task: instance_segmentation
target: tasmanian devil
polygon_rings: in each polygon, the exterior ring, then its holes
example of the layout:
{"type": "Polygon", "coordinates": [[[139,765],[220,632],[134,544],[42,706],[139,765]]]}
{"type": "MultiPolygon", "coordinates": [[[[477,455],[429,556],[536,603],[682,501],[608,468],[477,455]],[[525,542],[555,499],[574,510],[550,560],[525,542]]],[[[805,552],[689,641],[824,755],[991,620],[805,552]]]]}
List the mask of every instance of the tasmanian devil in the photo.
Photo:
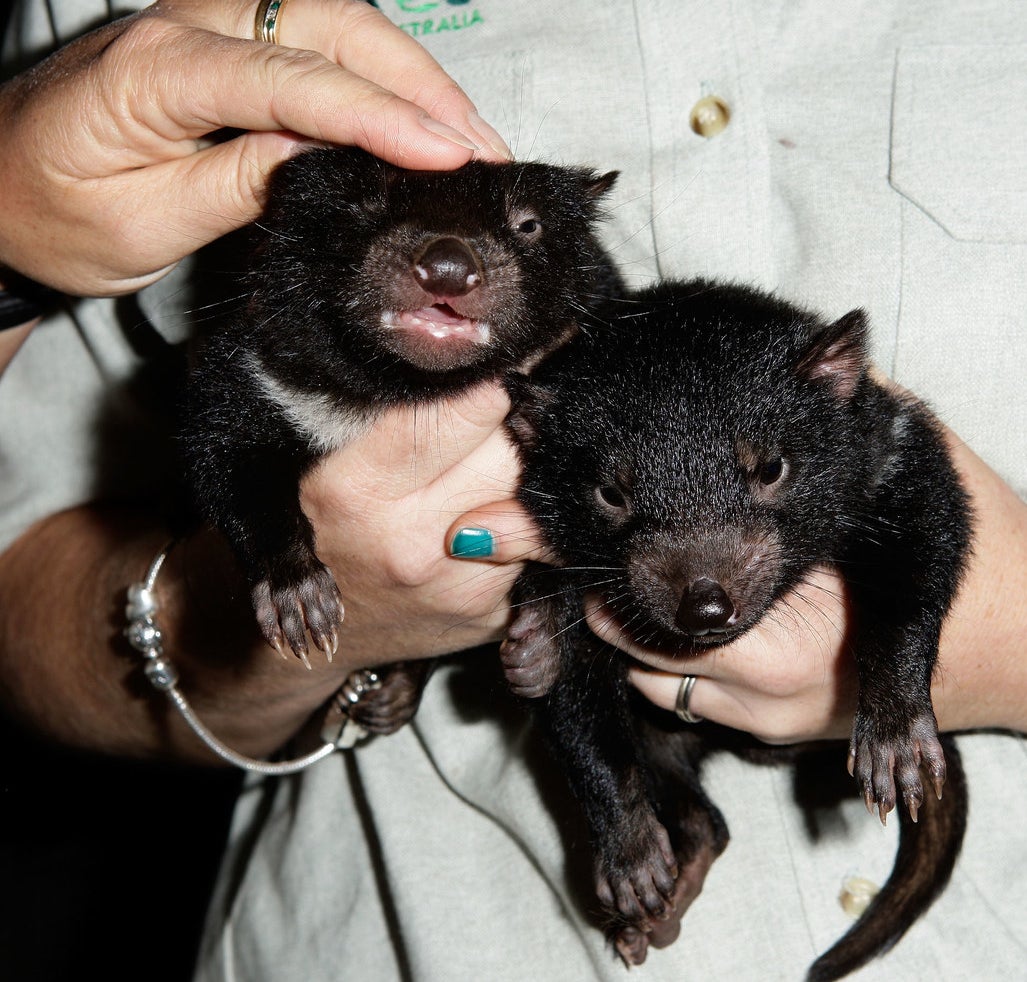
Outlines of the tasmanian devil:
{"type": "Polygon", "coordinates": [[[595,236],[600,201],[617,175],[532,162],[503,164],[472,162],[453,172],[412,172],[387,164],[358,149],[312,149],[279,167],[269,184],[267,212],[253,228],[256,241],[248,279],[249,298],[236,317],[212,334],[190,379],[182,437],[187,477],[201,513],[228,538],[249,581],[259,626],[270,644],[307,658],[307,636],[331,657],[344,609],[333,577],[316,556],[313,530],[298,504],[299,481],[318,458],[354,438],[388,407],[437,399],[536,360],[565,341],[581,316],[617,286],[617,276],[595,236]]]}
{"type": "Polygon", "coordinates": [[[610,915],[609,934],[626,963],[642,962],[654,921],[691,903],[728,838],[725,822],[698,782],[699,763],[727,734],[707,723],[688,727],[632,708],[623,657],[597,640],[582,623],[582,595],[597,589],[636,638],[687,654],[729,641],[751,628],[817,564],[832,564],[845,576],[855,609],[858,703],[848,760],[868,805],[884,815],[902,798],[900,849],[891,878],[859,923],[810,969],[811,980],[837,979],[893,944],[946,884],[962,842],[966,810],[965,786],[955,744],[938,734],[929,691],[941,625],[961,576],[970,537],[969,508],[934,421],[922,404],[877,383],[868,375],[865,314],[855,310],[832,323],[755,289],[697,281],[665,284],[627,296],[605,322],[580,334],[534,372],[510,421],[525,461],[521,499],[559,557],[559,567],[526,569],[515,590],[515,616],[501,655],[513,691],[529,699],[580,800],[591,830],[598,897],[610,915]],[[921,767],[940,798],[948,756],[949,788],[944,800],[924,802],[921,767]]]}

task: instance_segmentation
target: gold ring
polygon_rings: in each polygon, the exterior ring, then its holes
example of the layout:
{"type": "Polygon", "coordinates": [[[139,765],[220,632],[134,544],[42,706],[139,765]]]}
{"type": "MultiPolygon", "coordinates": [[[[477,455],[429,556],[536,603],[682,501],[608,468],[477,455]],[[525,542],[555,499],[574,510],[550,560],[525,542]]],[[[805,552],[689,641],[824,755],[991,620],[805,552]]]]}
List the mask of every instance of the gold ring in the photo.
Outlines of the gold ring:
{"type": "Polygon", "coordinates": [[[254,25],[254,36],[256,40],[272,44],[278,44],[277,29],[279,17],[289,0],[259,0],[254,25]]]}

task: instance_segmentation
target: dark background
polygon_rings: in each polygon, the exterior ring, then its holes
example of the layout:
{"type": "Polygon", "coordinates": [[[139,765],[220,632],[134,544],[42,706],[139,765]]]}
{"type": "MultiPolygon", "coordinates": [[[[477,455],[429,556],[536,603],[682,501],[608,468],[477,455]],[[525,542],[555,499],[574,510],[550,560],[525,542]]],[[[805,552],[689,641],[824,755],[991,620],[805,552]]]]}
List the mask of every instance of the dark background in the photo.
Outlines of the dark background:
{"type": "Polygon", "coordinates": [[[0,975],[8,982],[52,982],[96,977],[108,982],[184,982],[190,978],[201,926],[240,780],[239,771],[190,769],[90,756],[43,744],[0,718],[0,975]]]}

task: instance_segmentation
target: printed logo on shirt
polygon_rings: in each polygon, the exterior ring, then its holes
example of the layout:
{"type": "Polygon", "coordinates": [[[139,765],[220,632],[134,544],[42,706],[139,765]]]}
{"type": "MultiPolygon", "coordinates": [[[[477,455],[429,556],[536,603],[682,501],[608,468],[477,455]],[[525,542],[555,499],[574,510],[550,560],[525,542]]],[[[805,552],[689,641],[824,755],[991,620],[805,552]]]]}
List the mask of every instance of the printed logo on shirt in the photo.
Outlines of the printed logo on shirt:
{"type": "Polygon", "coordinates": [[[484,23],[484,18],[477,4],[472,5],[472,0],[371,0],[374,6],[382,8],[392,5],[399,10],[404,19],[398,21],[398,26],[413,37],[424,37],[467,29],[484,23]]]}

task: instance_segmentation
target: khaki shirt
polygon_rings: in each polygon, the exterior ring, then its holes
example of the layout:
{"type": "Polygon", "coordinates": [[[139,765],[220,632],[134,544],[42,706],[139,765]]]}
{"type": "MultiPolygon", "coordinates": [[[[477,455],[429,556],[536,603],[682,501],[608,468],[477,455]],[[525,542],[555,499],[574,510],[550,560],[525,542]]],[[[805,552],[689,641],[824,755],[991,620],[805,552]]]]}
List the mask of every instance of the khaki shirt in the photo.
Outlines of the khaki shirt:
{"type": "MultiPolygon", "coordinates": [[[[620,170],[604,236],[633,284],[664,276],[710,275],[760,284],[834,317],[861,305],[871,317],[876,362],[919,394],[1023,495],[1027,492],[1027,352],[1027,16],[1015,1],[698,2],[690,0],[378,0],[381,10],[431,49],[520,156],[620,170]]],[[[419,982],[626,979],[587,912],[594,909],[581,822],[520,713],[509,706],[490,658],[477,658],[436,673],[413,726],[324,761],[298,779],[252,783],[241,799],[198,970],[199,982],[410,980],[419,982]]],[[[800,980],[806,967],[851,924],[837,899],[847,875],[884,882],[892,864],[897,822],[884,829],[854,800],[809,824],[795,801],[789,770],[757,767],[726,756],[710,762],[705,785],[728,821],[733,838],[683,922],[680,940],[631,972],[631,980],[800,980]]],[[[133,421],[145,408],[125,380],[148,361],[142,328],[174,341],[189,333],[177,282],[165,281],[143,294],[137,308],[91,300],[38,329],[0,382],[0,533],[7,542],[31,520],[108,487],[98,460],[133,459],[132,484],[154,481],[131,430],[97,443],[97,412],[133,421]]],[[[869,979],[1027,979],[1027,747],[1021,737],[980,734],[960,739],[970,783],[971,815],[963,853],[946,893],[890,953],[854,977],[869,979]]],[[[17,45],[50,30],[40,0],[28,0],[16,11],[17,45]]],[[[106,11],[102,0],[57,4],[65,37],[106,11]]]]}

